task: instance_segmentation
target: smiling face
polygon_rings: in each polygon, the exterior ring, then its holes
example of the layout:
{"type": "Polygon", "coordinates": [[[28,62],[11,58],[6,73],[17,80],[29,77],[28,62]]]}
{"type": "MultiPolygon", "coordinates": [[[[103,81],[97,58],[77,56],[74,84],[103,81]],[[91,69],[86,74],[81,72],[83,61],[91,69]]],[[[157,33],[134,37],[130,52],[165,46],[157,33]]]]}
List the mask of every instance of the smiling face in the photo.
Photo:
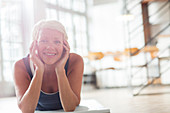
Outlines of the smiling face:
{"type": "Polygon", "coordinates": [[[63,47],[64,35],[60,32],[56,30],[50,29],[44,29],[40,30],[39,36],[37,42],[38,40],[38,53],[41,59],[44,63],[49,65],[53,64],[58,61],[61,57],[63,52],[63,47]]]}

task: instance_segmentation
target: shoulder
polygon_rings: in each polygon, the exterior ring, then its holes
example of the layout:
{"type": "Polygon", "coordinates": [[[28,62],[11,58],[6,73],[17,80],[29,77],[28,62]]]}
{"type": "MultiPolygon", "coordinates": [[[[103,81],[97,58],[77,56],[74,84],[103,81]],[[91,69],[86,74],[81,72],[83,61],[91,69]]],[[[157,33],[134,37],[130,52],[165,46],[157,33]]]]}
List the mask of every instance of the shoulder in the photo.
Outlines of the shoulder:
{"type": "Polygon", "coordinates": [[[24,69],[25,65],[24,67],[24,63],[23,59],[21,59],[17,61],[14,63],[14,69],[18,69],[19,68],[24,69]]]}
{"type": "Polygon", "coordinates": [[[83,63],[83,58],[79,55],[75,53],[70,53],[70,58],[69,59],[70,63],[83,63]]]}
{"type": "Polygon", "coordinates": [[[79,55],[75,53],[70,53],[69,62],[69,68],[70,70],[77,69],[83,69],[84,67],[84,65],[83,58],[79,55]]]}
{"type": "Polygon", "coordinates": [[[20,75],[26,75],[24,76],[28,78],[28,74],[24,63],[23,59],[21,59],[17,61],[14,63],[14,79],[16,76],[17,78],[22,76],[20,75]]]}

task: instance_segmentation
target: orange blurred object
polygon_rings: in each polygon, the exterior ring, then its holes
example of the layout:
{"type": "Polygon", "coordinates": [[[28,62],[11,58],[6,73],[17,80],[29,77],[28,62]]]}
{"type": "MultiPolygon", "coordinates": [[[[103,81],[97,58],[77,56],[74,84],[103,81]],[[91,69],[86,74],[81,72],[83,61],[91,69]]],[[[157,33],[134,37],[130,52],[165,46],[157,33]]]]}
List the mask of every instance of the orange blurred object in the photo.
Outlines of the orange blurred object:
{"type": "Polygon", "coordinates": [[[115,56],[114,59],[116,61],[122,61],[122,60],[121,56],[115,56]]]}
{"type": "Polygon", "coordinates": [[[101,52],[89,52],[88,56],[87,57],[91,60],[99,60],[103,58],[104,56],[105,55],[101,52]]]}
{"type": "Polygon", "coordinates": [[[144,47],[142,51],[147,52],[158,52],[160,50],[155,46],[146,46],[145,49],[144,47]]]}
{"type": "Polygon", "coordinates": [[[138,48],[126,48],[124,51],[124,55],[129,56],[129,54],[132,54],[132,56],[138,55],[139,53],[138,49],[139,50],[138,48]],[[135,54],[134,55],[134,53],[135,53],[135,54]]]}
{"type": "Polygon", "coordinates": [[[150,52],[151,58],[153,59],[157,57],[158,52],[150,52]]]}

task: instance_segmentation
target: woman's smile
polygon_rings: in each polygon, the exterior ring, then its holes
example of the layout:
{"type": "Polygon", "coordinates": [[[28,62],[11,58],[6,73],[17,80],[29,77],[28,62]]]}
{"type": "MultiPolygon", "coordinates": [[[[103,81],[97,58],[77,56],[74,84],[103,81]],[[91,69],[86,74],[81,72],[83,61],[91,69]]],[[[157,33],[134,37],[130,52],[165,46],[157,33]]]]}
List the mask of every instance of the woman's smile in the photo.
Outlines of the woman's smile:
{"type": "Polygon", "coordinates": [[[45,52],[42,54],[49,56],[54,56],[58,54],[55,53],[50,53],[52,52],[47,53],[45,52]]]}
{"type": "Polygon", "coordinates": [[[45,62],[48,62],[53,60],[54,61],[55,60],[56,62],[56,58],[57,60],[59,56],[58,56],[57,52],[42,52],[42,55],[41,56],[44,61],[45,59],[45,62]]]}
{"type": "Polygon", "coordinates": [[[38,41],[39,42],[38,47],[39,55],[41,59],[42,59],[44,63],[49,64],[53,64],[59,60],[62,55],[63,49],[63,43],[64,37],[63,37],[64,35],[60,32],[55,30],[47,29],[42,29],[40,32],[39,38],[38,41]]]}

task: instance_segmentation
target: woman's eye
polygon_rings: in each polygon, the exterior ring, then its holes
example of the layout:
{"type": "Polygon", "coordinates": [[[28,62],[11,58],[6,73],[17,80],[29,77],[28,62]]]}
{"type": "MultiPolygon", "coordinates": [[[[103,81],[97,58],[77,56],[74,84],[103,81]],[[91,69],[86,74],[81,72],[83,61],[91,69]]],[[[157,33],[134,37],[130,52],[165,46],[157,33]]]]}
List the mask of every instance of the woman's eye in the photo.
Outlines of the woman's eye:
{"type": "Polygon", "coordinates": [[[56,44],[59,44],[61,42],[59,41],[55,41],[56,44]]]}

